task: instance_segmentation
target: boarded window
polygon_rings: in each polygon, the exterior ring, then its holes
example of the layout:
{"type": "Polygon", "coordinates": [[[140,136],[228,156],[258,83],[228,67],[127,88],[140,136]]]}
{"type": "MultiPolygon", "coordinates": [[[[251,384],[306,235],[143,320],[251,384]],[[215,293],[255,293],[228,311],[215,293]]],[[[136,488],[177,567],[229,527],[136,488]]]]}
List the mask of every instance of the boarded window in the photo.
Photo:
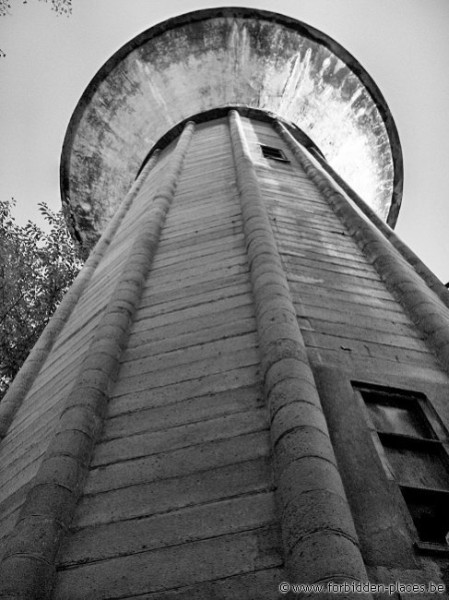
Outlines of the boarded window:
{"type": "Polygon", "coordinates": [[[417,532],[419,541],[425,544],[447,546],[446,537],[449,531],[449,462],[445,445],[447,441],[445,430],[423,394],[360,385],[355,387],[366,408],[366,416],[387,475],[395,480],[398,484],[417,532]]]}

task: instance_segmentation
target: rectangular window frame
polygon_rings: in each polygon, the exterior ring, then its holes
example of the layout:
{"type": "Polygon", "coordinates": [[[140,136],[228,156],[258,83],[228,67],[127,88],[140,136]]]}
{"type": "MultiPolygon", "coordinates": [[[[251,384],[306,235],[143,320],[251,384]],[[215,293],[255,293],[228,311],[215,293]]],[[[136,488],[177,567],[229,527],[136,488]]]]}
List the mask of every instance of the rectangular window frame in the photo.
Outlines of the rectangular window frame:
{"type": "Polygon", "coordinates": [[[270,146],[263,144],[259,144],[262,155],[264,159],[269,160],[273,160],[279,162],[286,163],[290,163],[290,160],[286,156],[283,150],[279,148],[270,146]]]}
{"type": "Polygon", "coordinates": [[[428,448],[440,453],[445,466],[449,472],[449,440],[447,432],[438,416],[425,395],[419,392],[353,381],[352,386],[362,410],[376,449],[388,480],[394,482],[398,487],[406,509],[407,520],[413,535],[414,546],[422,552],[449,555],[449,541],[445,544],[436,542],[424,541],[420,536],[407,502],[407,498],[425,496],[429,497],[429,503],[433,503],[443,500],[449,505],[449,484],[447,489],[422,486],[401,484],[389,462],[385,448],[386,443],[396,444],[400,447],[417,448],[428,448]],[[363,396],[363,392],[385,395],[385,399],[392,399],[392,404],[407,406],[407,403],[413,402],[430,433],[430,437],[422,437],[377,429],[372,421],[367,402],[363,396]]]}

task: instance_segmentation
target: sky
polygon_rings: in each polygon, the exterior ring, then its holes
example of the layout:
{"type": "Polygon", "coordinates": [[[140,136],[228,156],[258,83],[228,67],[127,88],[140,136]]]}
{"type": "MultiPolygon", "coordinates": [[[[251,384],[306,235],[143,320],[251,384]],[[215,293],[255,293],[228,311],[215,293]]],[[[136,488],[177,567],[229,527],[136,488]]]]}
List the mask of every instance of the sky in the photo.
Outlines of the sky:
{"type": "Polygon", "coordinates": [[[0,49],[7,55],[0,58],[0,199],[5,200],[14,197],[17,202],[16,216],[20,224],[30,219],[42,224],[37,205],[45,201],[54,211],[60,208],[59,181],[59,162],[65,132],[76,103],[98,70],[114,52],[138,34],[159,22],[186,12],[225,5],[253,7],[278,12],[303,21],[332,37],[354,56],[376,82],[386,100],[398,128],[404,159],[404,194],[396,232],[444,283],[449,281],[449,32],[449,0],[282,0],[208,1],[184,0],[72,0],[73,10],[71,17],[56,16],[48,4],[38,0],[9,0],[12,14],[0,18],[0,49]]]}

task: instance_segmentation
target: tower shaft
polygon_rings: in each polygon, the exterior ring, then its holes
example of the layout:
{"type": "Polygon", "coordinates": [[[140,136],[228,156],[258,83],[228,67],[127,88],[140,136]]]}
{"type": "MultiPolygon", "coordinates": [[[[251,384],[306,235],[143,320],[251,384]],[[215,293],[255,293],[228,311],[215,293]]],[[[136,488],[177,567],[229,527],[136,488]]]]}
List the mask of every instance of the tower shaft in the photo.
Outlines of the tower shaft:
{"type": "Polygon", "coordinates": [[[47,345],[45,359],[28,392],[0,408],[4,421],[10,422],[0,449],[3,483],[0,495],[2,598],[132,598],[275,598],[280,582],[329,584],[397,581],[438,582],[439,561],[420,561],[415,545],[443,548],[436,532],[429,541],[421,525],[422,489],[440,489],[427,499],[436,511],[449,486],[447,473],[431,452],[442,452],[448,380],[446,365],[447,308],[330,176],[315,157],[275,119],[231,110],[205,122],[184,124],[181,135],[153,154],[91,258],[72,308],[54,342],[47,345]],[[441,441],[419,441],[401,431],[401,415],[416,404],[441,441]]]}

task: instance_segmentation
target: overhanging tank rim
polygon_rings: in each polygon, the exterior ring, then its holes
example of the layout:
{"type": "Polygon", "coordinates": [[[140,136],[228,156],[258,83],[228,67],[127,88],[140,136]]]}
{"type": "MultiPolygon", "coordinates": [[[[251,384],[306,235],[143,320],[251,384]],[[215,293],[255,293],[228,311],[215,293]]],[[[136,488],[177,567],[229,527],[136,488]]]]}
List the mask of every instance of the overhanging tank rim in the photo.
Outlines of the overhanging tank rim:
{"type": "Polygon", "coordinates": [[[87,106],[101,83],[116,66],[132,51],[168,30],[183,26],[187,24],[220,17],[259,18],[271,21],[292,29],[305,37],[322,45],[339,58],[358,78],[364,86],[374,102],[385,125],[390,143],[394,170],[393,183],[393,191],[387,219],[388,225],[393,228],[396,223],[402,200],[403,186],[403,157],[397,129],[390,110],[378,86],[361,64],[342,46],[331,37],[310,25],[291,17],[270,11],[260,9],[241,7],[223,7],[219,8],[203,9],[172,17],[142,32],[126,43],[109,58],[103,66],[99,69],[86,88],[74,110],[65,135],[61,154],[60,171],[60,189],[63,208],[71,203],[66,201],[69,190],[69,159],[78,125],[87,106]]]}

